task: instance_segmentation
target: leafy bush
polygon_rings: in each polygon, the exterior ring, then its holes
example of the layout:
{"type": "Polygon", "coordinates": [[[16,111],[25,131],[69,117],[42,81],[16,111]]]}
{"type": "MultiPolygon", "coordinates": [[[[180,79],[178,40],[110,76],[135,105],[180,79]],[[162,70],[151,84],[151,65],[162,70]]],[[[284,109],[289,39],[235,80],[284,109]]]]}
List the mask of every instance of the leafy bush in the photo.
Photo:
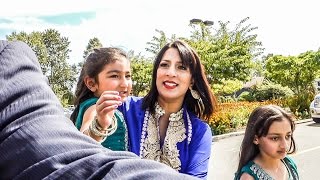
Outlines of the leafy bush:
{"type": "Polygon", "coordinates": [[[234,97],[230,96],[218,96],[217,99],[218,97],[218,102],[221,103],[227,103],[236,102],[237,101],[234,97]]]}
{"type": "Polygon", "coordinates": [[[278,99],[286,97],[289,97],[293,95],[293,93],[291,89],[287,87],[284,87],[279,84],[271,83],[273,82],[269,82],[265,84],[263,84],[259,87],[256,88],[253,92],[254,96],[257,101],[262,101],[267,100],[278,99]]]}
{"type": "Polygon", "coordinates": [[[298,119],[310,118],[309,117],[309,107],[314,97],[314,93],[310,92],[306,92],[306,93],[295,95],[284,100],[284,105],[289,107],[291,111],[292,112],[296,115],[298,119]]]}
{"type": "Polygon", "coordinates": [[[136,96],[145,96],[148,91],[150,87],[151,80],[152,68],[153,66],[152,61],[149,61],[140,57],[136,57],[131,60],[132,76],[133,83],[132,94],[136,96]]]}
{"type": "Polygon", "coordinates": [[[224,79],[220,81],[220,84],[216,84],[212,85],[212,89],[217,96],[232,96],[236,91],[241,89],[243,85],[243,82],[238,80],[226,80],[224,79]]]}
{"type": "Polygon", "coordinates": [[[280,84],[276,84],[272,82],[268,81],[265,81],[264,83],[258,86],[253,87],[249,92],[245,92],[243,93],[239,96],[239,100],[244,101],[251,101],[249,102],[256,101],[263,101],[276,99],[280,99],[289,97],[293,96],[293,92],[290,88],[281,86],[280,84]]]}
{"type": "Polygon", "coordinates": [[[251,92],[246,91],[242,93],[238,96],[238,101],[247,101],[252,102],[256,99],[255,98],[251,92]]]}
{"type": "Polygon", "coordinates": [[[209,124],[212,130],[212,131],[215,135],[222,134],[238,130],[245,127],[247,123],[250,113],[257,107],[261,105],[272,104],[276,104],[280,106],[283,104],[280,100],[271,100],[273,101],[255,102],[240,102],[226,103],[222,103],[218,104],[216,112],[213,115],[209,121],[209,124]]]}

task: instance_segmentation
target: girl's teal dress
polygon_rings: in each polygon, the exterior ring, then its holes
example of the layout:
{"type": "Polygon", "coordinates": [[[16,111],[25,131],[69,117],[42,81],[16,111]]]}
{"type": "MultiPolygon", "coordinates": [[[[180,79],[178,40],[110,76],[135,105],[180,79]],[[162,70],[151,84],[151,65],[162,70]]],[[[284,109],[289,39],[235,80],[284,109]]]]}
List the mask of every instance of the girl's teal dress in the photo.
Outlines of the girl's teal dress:
{"type": "MultiPolygon", "coordinates": [[[[128,135],[126,123],[122,114],[119,110],[115,110],[115,115],[117,120],[118,126],[117,130],[111,135],[106,138],[106,140],[101,143],[103,146],[112,150],[119,151],[128,151],[128,135]]],[[[96,103],[98,99],[94,97],[86,100],[80,104],[79,111],[76,121],[75,126],[80,130],[82,124],[83,118],[84,113],[88,108],[96,103]]]]}
{"type": "MultiPolygon", "coordinates": [[[[266,173],[260,166],[256,164],[252,161],[251,161],[245,165],[241,170],[240,173],[237,173],[234,179],[235,180],[239,180],[242,174],[245,173],[250,174],[256,180],[274,180],[271,176],[266,173]]],[[[281,160],[285,165],[287,169],[289,175],[289,179],[287,180],[299,180],[299,177],[296,164],[294,162],[290,157],[286,157],[282,160],[281,160]]]]}

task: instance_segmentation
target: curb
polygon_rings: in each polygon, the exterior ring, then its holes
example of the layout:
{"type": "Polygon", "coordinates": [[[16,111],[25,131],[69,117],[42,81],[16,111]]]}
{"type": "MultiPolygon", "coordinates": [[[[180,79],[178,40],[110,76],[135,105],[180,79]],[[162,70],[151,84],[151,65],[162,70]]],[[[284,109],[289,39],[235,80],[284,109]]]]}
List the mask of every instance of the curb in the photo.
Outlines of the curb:
{"type": "MultiPolygon", "coordinates": [[[[242,130],[240,131],[234,132],[218,135],[216,135],[212,137],[212,142],[217,141],[221,139],[224,139],[230,137],[243,135],[245,131],[246,130],[242,130]]],[[[300,124],[310,122],[314,120],[311,119],[303,119],[305,120],[300,120],[296,122],[296,124],[300,124]]]]}

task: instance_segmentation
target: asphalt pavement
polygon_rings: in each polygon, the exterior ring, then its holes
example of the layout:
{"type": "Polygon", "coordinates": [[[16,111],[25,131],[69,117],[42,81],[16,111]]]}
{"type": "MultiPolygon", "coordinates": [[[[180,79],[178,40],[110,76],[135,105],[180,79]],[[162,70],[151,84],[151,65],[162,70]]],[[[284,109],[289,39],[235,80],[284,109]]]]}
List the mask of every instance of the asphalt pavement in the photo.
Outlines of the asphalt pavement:
{"type": "MultiPolygon", "coordinates": [[[[297,153],[290,155],[295,161],[298,167],[299,174],[301,179],[319,179],[318,174],[318,164],[320,161],[320,156],[317,155],[320,153],[320,131],[319,133],[320,124],[314,123],[311,118],[304,120],[300,120],[296,122],[297,126],[294,135],[297,147],[297,153]]],[[[221,135],[213,136],[213,139],[211,151],[211,158],[209,164],[208,176],[207,180],[224,179],[228,179],[232,180],[238,164],[239,156],[239,151],[242,140],[244,134],[244,130],[241,131],[229,133],[221,135]]]]}

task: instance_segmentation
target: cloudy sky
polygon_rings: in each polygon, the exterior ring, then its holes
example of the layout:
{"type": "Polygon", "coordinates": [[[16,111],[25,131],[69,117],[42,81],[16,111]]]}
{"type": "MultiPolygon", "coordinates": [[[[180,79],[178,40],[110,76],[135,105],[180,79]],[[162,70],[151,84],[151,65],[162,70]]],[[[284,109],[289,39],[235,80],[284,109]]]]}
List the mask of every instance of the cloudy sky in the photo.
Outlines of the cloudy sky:
{"type": "Polygon", "coordinates": [[[70,0],[30,0],[26,1],[10,0],[1,5],[0,18],[0,39],[5,39],[5,36],[14,31],[18,32],[24,31],[29,33],[33,31],[42,31],[49,28],[54,28],[60,32],[62,36],[69,38],[71,51],[69,63],[74,63],[79,62],[89,40],[94,37],[98,37],[104,46],[118,46],[128,50],[133,50],[137,53],[141,53],[147,56],[149,55],[145,52],[146,43],[151,40],[154,35],[157,35],[155,29],[163,30],[169,36],[173,34],[186,37],[190,35],[191,28],[188,26],[190,19],[196,18],[204,20],[210,20],[215,22],[212,28],[217,27],[217,21],[230,21],[231,30],[235,24],[246,17],[250,17],[248,23],[259,28],[255,32],[265,48],[265,54],[269,53],[287,55],[296,55],[309,50],[317,50],[320,46],[320,29],[318,4],[316,0],[228,0],[92,0],[88,1],[70,0]]]}

